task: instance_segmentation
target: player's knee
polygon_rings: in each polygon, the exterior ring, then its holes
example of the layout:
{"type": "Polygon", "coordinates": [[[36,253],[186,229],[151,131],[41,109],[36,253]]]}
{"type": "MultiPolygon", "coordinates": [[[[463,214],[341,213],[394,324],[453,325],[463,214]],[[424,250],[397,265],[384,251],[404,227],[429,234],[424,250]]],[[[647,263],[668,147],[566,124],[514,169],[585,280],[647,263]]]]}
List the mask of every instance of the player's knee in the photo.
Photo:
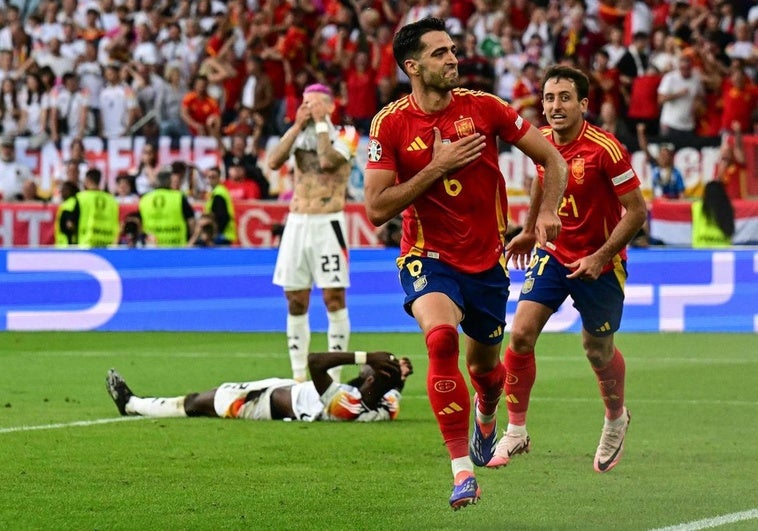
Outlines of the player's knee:
{"type": "Polygon", "coordinates": [[[307,313],[309,306],[309,301],[310,291],[294,291],[292,292],[287,292],[286,296],[288,303],[288,311],[290,315],[303,315],[307,313]]]}
{"type": "Polygon", "coordinates": [[[524,355],[534,352],[537,337],[537,333],[533,333],[523,328],[514,328],[511,332],[509,346],[511,350],[517,354],[524,355]]]}
{"type": "Polygon", "coordinates": [[[596,345],[591,343],[585,342],[584,346],[587,359],[594,368],[603,368],[609,364],[613,358],[614,352],[612,343],[608,348],[604,345],[596,345]]]}
{"type": "Polygon", "coordinates": [[[345,290],[324,290],[323,295],[324,302],[326,307],[327,311],[332,312],[340,310],[346,308],[345,295],[345,290]]]}
{"type": "Polygon", "coordinates": [[[191,393],[185,396],[184,405],[185,412],[189,417],[196,416],[201,416],[203,413],[200,407],[198,398],[200,393],[191,393]]]}

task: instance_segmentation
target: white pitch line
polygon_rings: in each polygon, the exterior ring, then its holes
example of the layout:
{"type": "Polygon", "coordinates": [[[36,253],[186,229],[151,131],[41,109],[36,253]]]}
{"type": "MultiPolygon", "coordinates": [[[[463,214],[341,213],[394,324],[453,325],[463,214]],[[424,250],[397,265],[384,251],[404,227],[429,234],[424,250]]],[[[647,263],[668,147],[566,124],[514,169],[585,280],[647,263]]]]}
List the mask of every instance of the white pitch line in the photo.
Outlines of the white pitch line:
{"type": "Polygon", "coordinates": [[[19,432],[66,428],[73,427],[81,427],[127,421],[140,420],[147,417],[132,416],[134,417],[120,417],[83,421],[76,421],[68,423],[59,423],[43,425],[29,426],[23,426],[4,428],[0,428],[0,434],[19,432]]]}
{"type": "Polygon", "coordinates": [[[758,508],[745,511],[732,513],[716,517],[704,519],[672,526],[654,529],[653,531],[695,531],[705,529],[709,529],[725,525],[743,521],[758,519],[758,508]]]}

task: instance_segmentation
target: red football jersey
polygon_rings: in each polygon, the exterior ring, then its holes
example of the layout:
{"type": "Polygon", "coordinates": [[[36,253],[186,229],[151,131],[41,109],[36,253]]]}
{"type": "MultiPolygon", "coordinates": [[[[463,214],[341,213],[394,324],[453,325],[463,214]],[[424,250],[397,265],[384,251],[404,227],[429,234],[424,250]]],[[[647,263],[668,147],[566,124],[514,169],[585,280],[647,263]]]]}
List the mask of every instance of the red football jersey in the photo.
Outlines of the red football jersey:
{"type": "MultiPolygon", "coordinates": [[[[541,127],[541,132],[559,151],[567,162],[569,170],[566,189],[558,212],[563,225],[558,238],[546,249],[565,265],[593,253],[603,245],[620,220],[623,209],[618,197],[640,187],[640,182],[631,165],[629,154],[612,134],[585,121],[579,136],[567,145],[555,145],[550,127],[541,127]]],[[[617,258],[626,259],[625,248],[604,267],[604,272],[610,270],[617,258]]],[[[538,178],[543,182],[544,167],[537,165],[538,178]]]]}
{"type": "Polygon", "coordinates": [[[436,258],[462,272],[473,273],[487,270],[503,259],[504,237],[507,224],[507,202],[505,181],[499,167],[497,137],[512,144],[523,137],[531,125],[502,99],[487,93],[459,88],[453,90],[452,102],[441,112],[425,114],[409,95],[386,106],[373,119],[370,132],[367,169],[394,170],[398,182],[408,181],[431,162],[435,127],[439,129],[443,142],[453,142],[465,136],[481,132],[486,138],[486,146],[477,160],[437,181],[403,213],[401,253],[436,258]]]}

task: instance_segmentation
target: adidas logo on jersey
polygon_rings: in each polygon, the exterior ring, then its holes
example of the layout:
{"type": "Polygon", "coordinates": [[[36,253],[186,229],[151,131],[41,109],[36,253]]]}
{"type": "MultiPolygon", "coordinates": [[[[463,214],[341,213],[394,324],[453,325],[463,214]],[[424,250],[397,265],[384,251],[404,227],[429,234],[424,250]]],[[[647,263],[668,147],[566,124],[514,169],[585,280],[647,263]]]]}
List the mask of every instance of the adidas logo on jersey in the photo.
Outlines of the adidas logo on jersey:
{"type": "Polygon", "coordinates": [[[414,140],[406,149],[408,151],[418,151],[423,150],[428,148],[428,146],[417,136],[414,140]]]}

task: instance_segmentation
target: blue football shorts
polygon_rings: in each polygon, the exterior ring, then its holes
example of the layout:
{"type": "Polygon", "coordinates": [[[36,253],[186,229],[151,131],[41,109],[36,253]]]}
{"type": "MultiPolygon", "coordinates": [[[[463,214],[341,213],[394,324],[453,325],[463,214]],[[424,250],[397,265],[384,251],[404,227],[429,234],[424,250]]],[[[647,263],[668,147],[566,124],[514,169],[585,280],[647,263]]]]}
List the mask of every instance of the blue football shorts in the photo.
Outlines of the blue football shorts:
{"type": "Polygon", "coordinates": [[[584,329],[592,335],[598,337],[610,335],[619,329],[622,315],[624,299],[624,284],[627,277],[626,262],[622,260],[611,270],[603,274],[596,281],[588,281],[580,279],[566,279],[571,271],[545,250],[539,247],[533,256],[527,269],[519,300],[527,300],[540,303],[556,311],[570,294],[574,302],[573,306],[579,311],[584,329]]]}
{"type": "Polygon", "coordinates": [[[510,280],[505,270],[498,264],[486,271],[474,274],[462,273],[443,263],[438,260],[426,257],[414,257],[408,256],[405,260],[399,274],[401,283],[405,292],[404,307],[407,313],[412,316],[411,306],[414,300],[428,293],[436,292],[443,293],[459,306],[463,313],[461,328],[466,335],[483,344],[492,345],[498,344],[502,341],[504,332],[506,307],[509,291],[510,280]]]}

